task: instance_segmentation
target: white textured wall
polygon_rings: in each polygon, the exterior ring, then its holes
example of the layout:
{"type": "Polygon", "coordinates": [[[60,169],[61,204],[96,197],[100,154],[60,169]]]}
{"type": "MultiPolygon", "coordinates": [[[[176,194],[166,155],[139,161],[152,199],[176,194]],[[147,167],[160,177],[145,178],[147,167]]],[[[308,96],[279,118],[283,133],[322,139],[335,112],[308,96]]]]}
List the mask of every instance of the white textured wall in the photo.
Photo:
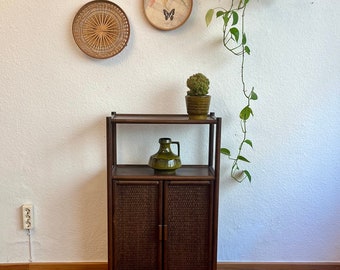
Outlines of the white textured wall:
{"type": "MultiPolygon", "coordinates": [[[[0,150],[0,262],[19,262],[28,260],[28,237],[21,228],[20,205],[31,201],[35,207],[35,228],[32,233],[34,261],[103,261],[107,259],[106,234],[106,178],[105,117],[112,111],[128,113],[184,113],[185,79],[194,72],[204,72],[211,80],[212,110],[223,117],[223,145],[236,149],[240,134],[237,113],[242,106],[238,70],[239,60],[225,53],[219,42],[221,26],[214,24],[206,29],[204,18],[207,9],[228,2],[195,0],[192,15],[184,26],[174,31],[162,32],[152,28],[143,16],[142,1],[128,0],[115,0],[126,12],[131,24],[131,37],[127,48],[114,58],[96,61],[83,54],[73,41],[71,26],[74,15],[86,1],[0,0],[0,150]]],[[[220,198],[219,261],[340,261],[340,127],[339,115],[340,81],[339,24],[340,4],[338,0],[253,0],[249,6],[247,17],[247,31],[252,53],[246,63],[247,81],[256,88],[260,98],[254,105],[255,117],[249,125],[249,135],[253,141],[255,150],[245,154],[253,161],[247,168],[253,173],[253,183],[235,183],[227,176],[231,165],[223,156],[220,198]]],[[[148,138],[148,129],[142,129],[140,141],[145,140],[150,147],[131,147],[132,154],[123,154],[129,162],[142,162],[157,150],[158,132],[148,138]]],[[[200,138],[201,131],[188,133],[180,128],[177,133],[167,128],[164,134],[181,141],[184,161],[193,161],[190,151],[200,153],[199,145],[189,140],[200,138]]],[[[135,138],[127,133],[121,143],[126,143],[135,138]]]]}

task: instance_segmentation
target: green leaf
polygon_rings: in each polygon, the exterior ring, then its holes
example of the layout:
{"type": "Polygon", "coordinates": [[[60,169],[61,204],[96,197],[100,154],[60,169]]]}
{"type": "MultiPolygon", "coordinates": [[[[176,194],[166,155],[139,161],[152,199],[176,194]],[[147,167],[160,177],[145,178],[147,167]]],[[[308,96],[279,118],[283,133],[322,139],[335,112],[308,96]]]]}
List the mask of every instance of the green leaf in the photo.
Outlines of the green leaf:
{"type": "Polygon", "coordinates": [[[236,25],[238,22],[239,17],[237,12],[233,11],[232,14],[233,18],[233,22],[232,25],[236,25]]]}
{"type": "Polygon", "coordinates": [[[224,16],[223,14],[224,25],[227,26],[230,18],[229,16],[229,12],[225,12],[224,16]]]}
{"type": "Polygon", "coordinates": [[[248,139],[243,142],[251,146],[252,147],[253,147],[252,142],[252,141],[248,139]]]}
{"type": "Polygon", "coordinates": [[[250,173],[248,172],[250,171],[244,170],[243,171],[243,172],[246,176],[248,179],[250,183],[251,181],[252,178],[250,173]]]}
{"type": "Polygon", "coordinates": [[[258,98],[257,94],[253,91],[253,88],[250,94],[250,99],[253,100],[257,100],[258,98]]]}
{"type": "Polygon", "coordinates": [[[217,18],[225,14],[227,12],[222,11],[218,11],[216,14],[216,18],[217,18]]]}
{"type": "Polygon", "coordinates": [[[249,0],[245,0],[245,5],[248,4],[249,0]]]}
{"type": "Polygon", "coordinates": [[[240,155],[236,158],[239,160],[250,163],[250,161],[244,157],[240,155]]]}
{"type": "Polygon", "coordinates": [[[246,46],[245,45],[244,50],[248,55],[250,55],[250,50],[248,46],[246,46]]]}
{"type": "Polygon", "coordinates": [[[246,120],[251,116],[249,115],[253,115],[253,113],[252,109],[248,106],[247,106],[245,107],[244,107],[240,113],[239,117],[243,120],[245,121],[246,120]]]}
{"type": "Polygon", "coordinates": [[[231,154],[229,149],[225,148],[221,148],[220,151],[220,153],[225,155],[230,156],[231,154]]]}
{"type": "Polygon", "coordinates": [[[234,27],[229,30],[231,34],[234,38],[234,39],[237,43],[239,39],[239,30],[235,27],[234,27]]]}
{"type": "Polygon", "coordinates": [[[209,9],[207,12],[205,18],[206,24],[208,27],[210,23],[211,23],[213,15],[214,15],[214,9],[209,9]]]}
{"type": "Polygon", "coordinates": [[[247,41],[246,36],[245,32],[244,34],[243,32],[242,41],[242,45],[245,45],[247,41]]]}

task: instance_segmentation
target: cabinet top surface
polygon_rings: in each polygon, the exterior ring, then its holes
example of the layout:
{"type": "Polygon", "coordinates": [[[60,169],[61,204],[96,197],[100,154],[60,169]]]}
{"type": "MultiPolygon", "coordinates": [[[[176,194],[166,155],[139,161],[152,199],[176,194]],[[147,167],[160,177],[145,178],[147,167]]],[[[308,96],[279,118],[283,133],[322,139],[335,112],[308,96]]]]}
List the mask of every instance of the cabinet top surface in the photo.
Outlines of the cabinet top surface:
{"type": "Polygon", "coordinates": [[[132,179],[137,180],[154,179],[161,179],[165,180],[169,179],[176,180],[187,180],[191,179],[210,180],[215,180],[215,174],[214,169],[206,165],[184,165],[180,168],[176,170],[173,174],[166,174],[156,173],[153,169],[146,165],[116,165],[118,166],[113,166],[112,175],[114,179],[132,179]]]}
{"type": "Polygon", "coordinates": [[[168,124],[190,124],[188,123],[195,124],[212,124],[216,123],[218,118],[212,112],[208,115],[206,120],[193,120],[189,119],[188,115],[184,114],[120,114],[112,113],[111,120],[116,123],[129,124],[129,123],[134,124],[161,124],[159,123],[168,124]]]}

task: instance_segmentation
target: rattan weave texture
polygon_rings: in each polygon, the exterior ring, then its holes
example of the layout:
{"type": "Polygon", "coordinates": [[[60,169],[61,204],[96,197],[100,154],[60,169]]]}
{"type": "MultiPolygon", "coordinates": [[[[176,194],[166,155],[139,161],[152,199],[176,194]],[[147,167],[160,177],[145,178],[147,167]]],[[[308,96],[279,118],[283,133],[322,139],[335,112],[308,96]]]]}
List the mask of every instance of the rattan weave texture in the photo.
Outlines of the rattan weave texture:
{"type": "Polygon", "coordinates": [[[169,184],[167,204],[168,203],[168,223],[167,260],[168,270],[205,270],[209,269],[209,255],[210,251],[209,246],[209,215],[210,185],[183,185],[169,184]]]}
{"type": "Polygon", "coordinates": [[[117,259],[117,269],[122,270],[158,270],[158,243],[157,245],[158,234],[159,214],[158,185],[151,185],[125,184],[123,185],[117,185],[117,190],[116,194],[117,206],[115,215],[116,217],[116,229],[113,236],[115,244],[117,259]]]}
{"type": "Polygon", "coordinates": [[[74,39],[79,48],[86,54],[94,58],[102,59],[111,57],[121,52],[125,47],[129,39],[130,31],[130,27],[128,19],[123,10],[117,5],[109,1],[101,0],[97,0],[85,4],[77,13],[73,21],[72,27],[72,31],[74,39]]]}

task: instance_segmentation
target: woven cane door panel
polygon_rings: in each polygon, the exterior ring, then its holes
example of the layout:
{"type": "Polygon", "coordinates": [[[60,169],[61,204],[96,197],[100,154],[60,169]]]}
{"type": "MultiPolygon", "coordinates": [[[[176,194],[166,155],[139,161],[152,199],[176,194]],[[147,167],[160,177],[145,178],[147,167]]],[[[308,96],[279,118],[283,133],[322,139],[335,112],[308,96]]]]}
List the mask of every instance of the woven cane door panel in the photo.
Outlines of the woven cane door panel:
{"type": "Polygon", "coordinates": [[[121,181],[115,186],[114,199],[114,210],[113,221],[114,225],[113,233],[114,249],[113,253],[114,261],[114,270],[157,270],[159,262],[159,249],[158,226],[160,223],[159,183],[155,180],[153,184],[141,184],[129,183],[125,184],[121,181]]]}
{"type": "Polygon", "coordinates": [[[165,192],[165,212],[167,212],[165,219],[168,229],[168,238],[166,242],[166,251],[165,264],[167,270],[206,270],[210,269],[210,254],[211,250],[210,243],[211,230],[209,220],[211,216],[210,209],[210,204],[211,184],[171,184],[171,181],[165,192]]]}

